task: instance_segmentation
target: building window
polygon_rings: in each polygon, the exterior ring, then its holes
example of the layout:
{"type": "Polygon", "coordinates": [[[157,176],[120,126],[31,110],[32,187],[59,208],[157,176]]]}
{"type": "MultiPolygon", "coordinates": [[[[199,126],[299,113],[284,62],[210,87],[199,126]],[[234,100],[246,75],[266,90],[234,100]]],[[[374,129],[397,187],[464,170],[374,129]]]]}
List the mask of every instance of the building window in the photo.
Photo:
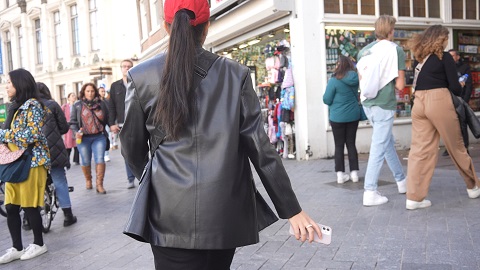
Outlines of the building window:
{"type": "Polygon", "coordinates": [[[63,51],[61,29],[61,22],[60,15],[59,11],[55,11],[53,14],[54,22],[54,32],[55,38],[56,54],[56,58],[58,59],[62,59],[63,57],[63,51]]]}
{"type": "Polygon", "coordinates": [[[470,19],[474,20],[477,19],[477,0],[467,0],[465,1],[466,7],[466,19],[470,19]]]}
{"type": "Polygon", "coordinates": [[[11,38],[11,34],[8,30],[7,32],[5,32],[6,41],[7,59],[7,65],[8,71],[12,71],[13,69],[12,49],[11,38]]]}
{"type": "Polygon", "coordinates": [[[9,0],[5,0],[5,4],[7,8],[10,7],[9,0]]]}
{"type": "Polygon", "coordinates": [[[392,1],[380,1],[379,3],[380,11],[380,15],[389,15],[393,16],[393,6],[392,1]]]}
{"type": "Polygon", "coordinates": [[[91,50],[94,51],[99,50],[99,37],[98,30],[97,15],[97,11],[96,0],[89,0],[89,7],[90,27],[91,46],[91,50]]]}
{"type": "Polygon", "coordinates": [[[440,18],[440,5],[439,0],[398,0],[398,10],[399,16],[410,17],[419,17],[423,18],[427,17],[434,18],[440,18]],[[411,3],[412,5],[413,14],[411,14],[411,3]]]}
{"type": "Polygon", "coordinates": [[[338,14],[340,13],[340,9],[339,0],[325,0],[324,3],[324,7],[325,13],[331,13],[338,14]]]}
{"type": "Polygon", "coordinates": [[[42,45],[41,30],[40,19],[36,19],[34,22],[35,28],[36,49],[36,56],[37,64],[43,64],[43,56],[42,45]]]}
{"type": "Polygon", "coordinates": [[[154,8],[156,21],[157,25],[162,25],[163,10],[163,1],[159,0],[154,0],[154,8]]]}
{"type": "Polygon", "coordinates": [[[358,14],[357,0],[343,0],[343,14],[358,14]]]}
{"type": "Polygon", "coordinates": [[[78,20],[77,5],[72,5],[70,8],[71,23],[72,37],[72,46],[73,52],[72,50],[73,55],[79,55],[80,53],[80,46],[79,31],[78,20]]]}
{"type": "MultiPolygon", "coordinates": [[[[324,7],[325,13],[344,14],[375,15],[375,0],[324,0],[324,7]]],[[[382,2],[387,2],[386,0],[382,2]]]]}
{"type": "Polygon", "coordinates": [[[67,99],[65,91],[65,84],[61,84],[63,85],[57,85],[58,92],[60,97],[60,104],[62,104],[62,105],[66,103],[67,103],[67,99]]]}
{"type": "Polygon", "coordinates": [[[440,5],[439,0],[428,0],[428,10],[429,14],[428,17],[433,18],[440,18],[440,5]]]}
{"type": "Polygon", "coordinates": [[[83,82],[75,82],[73,83],[74,85],[73,84],[74,93],[75,93],[78,98],[79,96],[79,95],[81,88],[83,84],[83,82]]]}
{"type": "Polygon", "coordinates": [[[140,7],[141,31],[142,31],[141,35],[142,39],[146,39],[148,36],[149,29],[149,25],[147,17],[148,17],[147,14],[145,7],[145,1],[141,1],[140,3],[140,7]]]}
{"type": "Polygon", "coordinates": [[[25,66],[25,62],[24,53],[25,47],[23,35],[23,30],[22,26],[18,26],[17,29],[18,41],[18,45],[19,63],[21,68],[24,68],[25,66]]]}

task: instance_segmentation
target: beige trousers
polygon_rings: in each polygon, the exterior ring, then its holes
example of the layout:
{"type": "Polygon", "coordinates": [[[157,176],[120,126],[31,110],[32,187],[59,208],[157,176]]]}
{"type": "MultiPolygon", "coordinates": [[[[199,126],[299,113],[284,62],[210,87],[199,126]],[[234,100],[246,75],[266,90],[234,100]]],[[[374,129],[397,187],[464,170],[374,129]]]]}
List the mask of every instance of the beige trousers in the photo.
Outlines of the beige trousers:
{"type": "Polygon", "coordinates": [[[463,142],[458,118],[453,105],[451,94],[447,88],[438,88],[424,91],[416,91],[414,105],[412,111],[412,132],[411,147],[408,159],[407,188],[407,199],[415,201],[421,201],[427,197],[428,191],[437,161],[438,157],[438,148],[440,137],[442,138],[449,153],[451,158],[465,182],[468,189],[473,189],[475,185],[480,186],[471,158],[468,154],[463,142]]]}

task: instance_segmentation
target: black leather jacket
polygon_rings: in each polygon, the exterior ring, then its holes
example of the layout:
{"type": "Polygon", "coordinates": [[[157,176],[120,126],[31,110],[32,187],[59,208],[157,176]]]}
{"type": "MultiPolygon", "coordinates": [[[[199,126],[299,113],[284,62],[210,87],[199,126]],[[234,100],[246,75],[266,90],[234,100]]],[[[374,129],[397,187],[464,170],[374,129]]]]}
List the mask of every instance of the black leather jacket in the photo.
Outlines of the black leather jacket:
{"type": "MultiPolygon", "coordinates": [[[[280,217],[289,218],[299,213],[301,209],[279,156],[270,143],[264,130],[259,101],[253,88],[249,68],[231,60],[220,57],[214,63],[196,90],[196,105],[193,119],[186,125],[183,133],[178,141],[165,140],[155,151],[152,163],[152,177],[147,220],[137,221],[147,225],[142,225],[141,240],[160,246],[191,249],[227,249],[257,243],[259,240],[257,224],[262,217],[256,218],[258,209],[255,203],[255,187],[250,162],[255,168],[280,217]]],[[[155,127],[153,121],[159,84],[166,55],[161,55],[142,63],[129,71],[129,84],[126,97],[126,119],[120,134],[122,145],[122,153],[136,177],[140,178],[144,167],[148,160],[148,142],[155,127]]],[[[202,49],[200,53],[210,53],[202,49]]]]}

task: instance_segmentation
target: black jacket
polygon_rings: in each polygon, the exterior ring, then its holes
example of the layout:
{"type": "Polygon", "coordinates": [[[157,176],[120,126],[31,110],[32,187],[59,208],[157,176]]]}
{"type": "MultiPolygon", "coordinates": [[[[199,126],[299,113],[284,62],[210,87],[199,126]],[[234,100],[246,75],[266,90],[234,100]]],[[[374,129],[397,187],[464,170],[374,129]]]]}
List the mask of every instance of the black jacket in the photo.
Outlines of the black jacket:
{"type": "Polygon", "coordinates": [[[47,143],[50,150],[51,164],[52,167],[65,167],[70,168],[70,164],[69,157],[66,150],[62,136],[63,134],[67,133],[69,129],[69,125],[66,120],[65,116],[60,106],[56,101],[43,99],[42,102],[50,109],[46,116],[46,120],[42,130],[47,140],[47,143]]]}
{"type": "Polygon", "coordinates": [[[111,126],[117,124],[124,124],[125,106],[125,101],[126,89],[123,82],[123,78],[111,84],[110,93],[110,99],[108,103],[109,115],[108,125],[111,126]]]}
{"type": "MultiPolygon", "coordinates": [[[[81,120],[82,104],[83,104],[81,100],[79,100],[74,103],[72,110],[70,121],[70,129],[72,129],[74,137],[77,131],[83,126],[83,124],[81,120]]],[[[101,110],[102,110],[105,117],[103,121],[100,123],[103,125],[104,131],[107,124],[108,126],[109,112],[107,105],[105,101],[101,100],[101,110]]]]}
{"type": "MultiPolygon", "coordinates": [[[[254,166],[280,217],[289,218],[299,213],[301,209],[279,156],[270,143],[264,129],[259,100],[253,88],[249,68],[221,56],[213,64],[206,77],[196,89],[196,105],[193,119],[188,122],[178,141],[165,140],[155,151],[152,163],[149,203],[146,205],[148,213],[144,220],[133,220],[133,227],[126,225],[125,234],[138,234],[136,238],[159,246],[192,249],[227,249],[257,243],[259,240],[257,224],[262,217],[257,218],[258,209],[255,203],[255,186],[250,163],[254,166]],[[145,224],[140,231],[129,231],[136,225],[134,223],[145,224]]],[[[120,134],[121,141],[129,143],[122,144],[122,153],[136,177],[140,178],[144,167],[148,160],[148,143],[155,126],[153,121],[160,78],[166,55],[161,55],[142,63],[129,71],[129,84],[126,100],[126,119],[120,134]]],[[[200,53],[210,53],[202,49],[200,53]]],[[[143,206],[134,205],[132,209],[143,206]]]]}
{"type": "Polygon", "coordinates": [[[465,75],[463,74],[468,74],[468,78],[465,82],[465,86],[463,87],[462,92],[460,96],[468,103],[471,97],[472,89],[472,77],[469,64],[466,63],[462,61],[457,61],[456,64],[457,73],[458,77],[465,75]]]}

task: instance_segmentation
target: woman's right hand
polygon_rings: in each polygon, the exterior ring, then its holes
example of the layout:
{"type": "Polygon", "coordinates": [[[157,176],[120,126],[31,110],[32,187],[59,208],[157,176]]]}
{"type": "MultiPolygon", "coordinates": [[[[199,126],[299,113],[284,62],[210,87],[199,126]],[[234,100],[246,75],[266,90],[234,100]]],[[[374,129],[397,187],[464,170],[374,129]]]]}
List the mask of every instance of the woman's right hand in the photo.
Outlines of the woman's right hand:
{"type": "Polygon", "coordinates": [[[304,242],[307,238],[310,243],[314,240],[314,235],[316,232],[320,239],[322,235],[320,228],[314,220],[309,217],[307,213],[302,210],[301,212],[294,216],[289,219],[289,221],[293,229],[294,233],[296,239],[304,242]]]}

